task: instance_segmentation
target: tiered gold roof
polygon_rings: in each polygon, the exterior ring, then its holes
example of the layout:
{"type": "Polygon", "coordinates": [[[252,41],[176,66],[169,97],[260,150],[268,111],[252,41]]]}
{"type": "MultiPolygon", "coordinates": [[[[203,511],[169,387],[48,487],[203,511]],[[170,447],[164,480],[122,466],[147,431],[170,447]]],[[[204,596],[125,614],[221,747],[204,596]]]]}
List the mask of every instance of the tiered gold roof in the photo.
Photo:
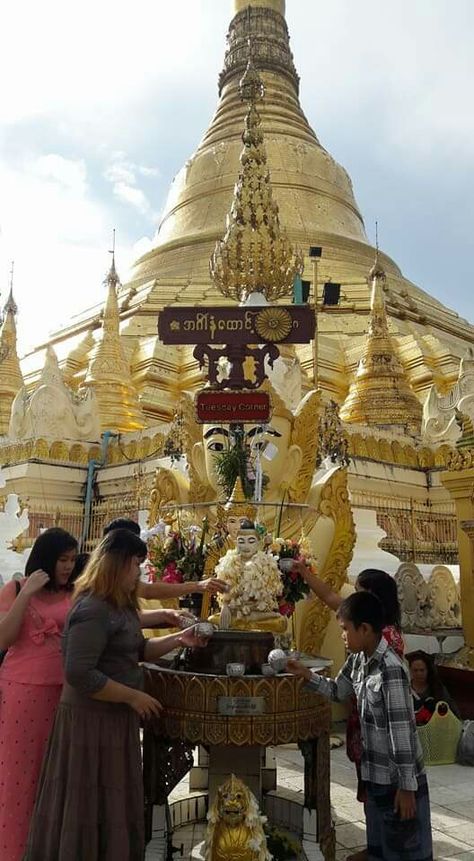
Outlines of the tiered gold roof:
{"type": "Polygon", "coordinates": [[[13,292],[11,288],[4,310],[4,316],[0,331],[0,436],[8,433],[12,403],[17,393],[24,384],[17,353],[17,338],[15,318],[18,309],[13,297],[13,292]]]}
{"type": "MultiPolygon", "coordinates": [[[[235,0],[219,87],[219,106],[198,148],[174,179],[153,248],[136,262],[131,279],[118,293],[122,329],[120,337],[128,355],[138,342],[132,361],[132,377],[140,393],[141,406],[150,423],[173,416],[178,391],[203,385],[191,348],[166,348],[157,338],[156,317],[161,308],[170,304],[207,304],[228,302],[215,287],[209,275],[209,261],[218,240],[223,238],[241,164],[242,132],[247,106],[241,102],[239,83],[247,66],[249,37],[252,44],[253,60],[265,88],[265,98],[258,106],[275,203],[279,206],[279,220],[293,246],[306,252],[311,245],[322,246],[323,254],[318,267],[320,283],[330,279],[342,285],[340,306],[323,309],[319,316],[319,382],[326,394],[340,402],[347,396],[349,384],[364,350],[370,304],[366,276],[374,258],[374,250],[368,242],[349,176],[322,146],[309,125],[299,103],[299,80],[291,54],[283,0],[235,0]]],[[[446,391],[457,378],[460,359],[474,339],[472,326],[404,278],[396,264],[387,255],[379,254],[387,277],[385,297],[393,338],[415,391],[422,399],[434,382],[440,391],[446,391]]],[[[76,351],[68,367],[77,386],[83,379],[89,357],[76,346],[89,330],[101,325],[102,303],[96,307],[75,320],[68,328],[52,336],[55,344],[62,340],[60,353],[62,366],[69,351],[76,351]]],[[[313,354],[309,346],[296,347],[305,372],[312,376],[313,354]]],[[[39,358],[33,354],[23,368],[28,384],[39,372],[39,358]]],[[[304,278],[311,279],[311,265],[307,257],[304,278]]]]}
{"type": "Polygon", "coordinates": [[[140,407],[137,392],[131,381],[130,364],[125,354],[123,345],[120,338],[119,313],[117,298],[117,288],[119,281],[115,266],[114,256],[112,259],[112,264],[106,280],[108,290],[103,319],[102,334],[91,356],[84,385],[94,390],[98,403],[101,431],[109,430],[119,432],[135,431],[143,428],[146,423],[140,407]]]}
{"type": "Polygon", "coordinates": [[[405,371],[397,355],[395,346],[389,333],[384,294],[386,287],[386,276],[377,256],[375,264],[369,273],[372,284],[370,317],[366,345],[347,398],[340,410],[340,416],[343,421],[350,424],[355,423],[371,426],[404,426],[416,434],[420,432],[422,417],[422,406],[410,385],[405,371]]]}

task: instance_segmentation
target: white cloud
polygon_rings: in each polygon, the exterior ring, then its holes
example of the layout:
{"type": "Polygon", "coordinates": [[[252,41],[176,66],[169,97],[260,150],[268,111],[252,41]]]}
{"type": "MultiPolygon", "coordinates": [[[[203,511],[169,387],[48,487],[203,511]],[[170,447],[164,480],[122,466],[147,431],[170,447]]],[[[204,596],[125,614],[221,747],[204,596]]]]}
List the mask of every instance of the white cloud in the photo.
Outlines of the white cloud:
{"type": "Polygon", "coordinates": [[[186,78],[188,58],[194,55],[194,70],[207,61],[212,51],[202,51],[203,41],[217,31],[225,32],[226,16],[215,19],[216,0],[185,0],[172,4],[163,1],[139,0],[132,4],[127,0],[82,0],[80,5],[73,6],[60,0],[44,0],[40,4],[28,0],[17,0],[2,7],[2,31],[9,36],[3,39],[0,55],[0,80],[9,82],[3,89],[0,107],[0,121],[15,122],[34,115],[39,116],[49,113],[66,114],[78,121],[86,116],[91,125],[114,121],[114,114],[118,113],[125,124],[127,120],[127,105],[136,100],[151,85],[163,95],[170,84],[186,78]],[[197,48],[202,58],[195,59],[197,48]]]}
{"type": "Polygon", "coordinates": [[[471,103],[471,82],[474,71],[472,36],[474,25],[474,4],[469,0],[402,0],[392,3],[375,0],[345,0],[318,4],[317,29],[306,26],[315,17],[314,0],[288,0],[287,12],[296,64],[301,74],[303,106],[325,142],[322,130],[351,129],[355,138],[365,137],[369,158],[372,145],[378,150],[385,148],[389,159],[397,150],[397,156],[417,165],[428,156],[433,160],[443,158],[443,146],[473,159],[474,113],[466,107],[471,103]]]}
{"type": "Polygon", "coordinates": [[[86,165],[83,159],[77,160],[69,159],[57,154],[51,153],[47,155],[38,157],[34,162],[30,163],[29,167],[32,173],[47,180],[53,180],[75,195],[84,196],[86,191],[87,170],[86,165]]]}
{"type": "Polygon", "coordinates": [[[130,204],[144,214],[152,214],[152,209],[145,193],[138,185],[137,174],[142,177],[155,177],[159,173],[157,169],[145,166],[137,165],[127,159],[124,153],[119,152],[114,154],[104,173],[105,178],[111,183],[115,197],[123,202],[130,204]]]}
{"type": "MultiPolygon", "coordinates": [[[[76,162],[52,153],[47,156],[23,161],[17,168],[0,162],[0,186],[2,190],[0,217],[2,240],[0,259],[1,272],[7,273],[10,259],[15,259],[15,297],[19,308],[18,325],[20,352],[40,341],[64,319],[101,299],[101,281],[108,264],[106,251],[110,244],[112,217],[106,206],[90,197],[85,166],[81,160],[76,162]]],[[[126,254],[126,249],[121,249],[122,259],[126,254]]]]}
{"type": "Polygon", "coordinates": [[[124,202],[128,203],[137,208],[140,212],[145,213],[149,211],[150,207],[149,203],[143,191],[138,188],[121,181],[113,183],[113,190],[116,197],[124,202]]]}

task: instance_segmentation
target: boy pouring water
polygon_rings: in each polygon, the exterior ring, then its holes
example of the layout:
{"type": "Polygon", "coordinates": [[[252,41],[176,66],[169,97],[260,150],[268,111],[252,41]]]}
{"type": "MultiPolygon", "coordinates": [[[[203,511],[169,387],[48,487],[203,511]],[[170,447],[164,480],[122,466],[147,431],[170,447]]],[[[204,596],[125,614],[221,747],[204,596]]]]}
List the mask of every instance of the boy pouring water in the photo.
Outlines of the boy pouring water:
{"type": "Polygon", "coordinates": [[[294,659],[288,662],[287,671],[306,679],[310,687],[334,701],[346,700],[352,693],[356,694],[361,725],[363,751],[361,768],[367,791],[366,816],[369,861],[432,861],[432,840],[428,789],[416,727],[409,678],[404,664],[383,639],[384,613],[382,605],[376,596],[365,590],[350,595],[339,607],[337,615],[346,647],[351,653],[335,680],[319,676],[294,659]]]}

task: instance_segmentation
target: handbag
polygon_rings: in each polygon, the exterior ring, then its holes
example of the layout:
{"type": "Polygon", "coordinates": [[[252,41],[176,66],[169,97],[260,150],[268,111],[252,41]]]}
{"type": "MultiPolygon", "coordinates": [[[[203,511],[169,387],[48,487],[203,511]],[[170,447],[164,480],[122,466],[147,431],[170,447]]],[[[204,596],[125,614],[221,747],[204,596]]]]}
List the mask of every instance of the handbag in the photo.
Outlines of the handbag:
{"type": "MultiPolygon", "coordinates": [[[[0,665],[2,664],[8,650],[0,650],[0,665]]],[[[21,589],[21,585],[20,581],[16,580],[15,582],[16,586],[16,594],[15,598],[17,597],[21,589]]]]}
{"type": "Polygon", "coordinates": [[[444,765],[456,762],[456,754],[459,741],[462,731],[462,723],[453,713],[446,702],[439,701],[431,718],[428,723],[417,727],[417,733],[422,746],[424,762],[425,765],[444,765]]]}

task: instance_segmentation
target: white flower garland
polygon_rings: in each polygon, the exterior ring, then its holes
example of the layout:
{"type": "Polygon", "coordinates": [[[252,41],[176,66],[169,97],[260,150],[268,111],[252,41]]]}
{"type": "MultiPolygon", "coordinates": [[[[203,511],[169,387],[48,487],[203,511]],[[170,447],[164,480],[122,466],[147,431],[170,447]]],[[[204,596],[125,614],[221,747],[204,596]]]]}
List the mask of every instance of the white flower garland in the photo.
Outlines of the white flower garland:
{"type": "Polygon", "coordinates": [[[278,613],[278,603],[277,598],[282,594],[283,588],[276,557],[271,554],[258,551],[246,563],[236,549],[228,551],[215,567],[215,576],[225,581],[230,587],[230,591],[217,597],[221,607],[226,602],[232,613],[239,619],[244,619],[253,613],[278,613]]]}

